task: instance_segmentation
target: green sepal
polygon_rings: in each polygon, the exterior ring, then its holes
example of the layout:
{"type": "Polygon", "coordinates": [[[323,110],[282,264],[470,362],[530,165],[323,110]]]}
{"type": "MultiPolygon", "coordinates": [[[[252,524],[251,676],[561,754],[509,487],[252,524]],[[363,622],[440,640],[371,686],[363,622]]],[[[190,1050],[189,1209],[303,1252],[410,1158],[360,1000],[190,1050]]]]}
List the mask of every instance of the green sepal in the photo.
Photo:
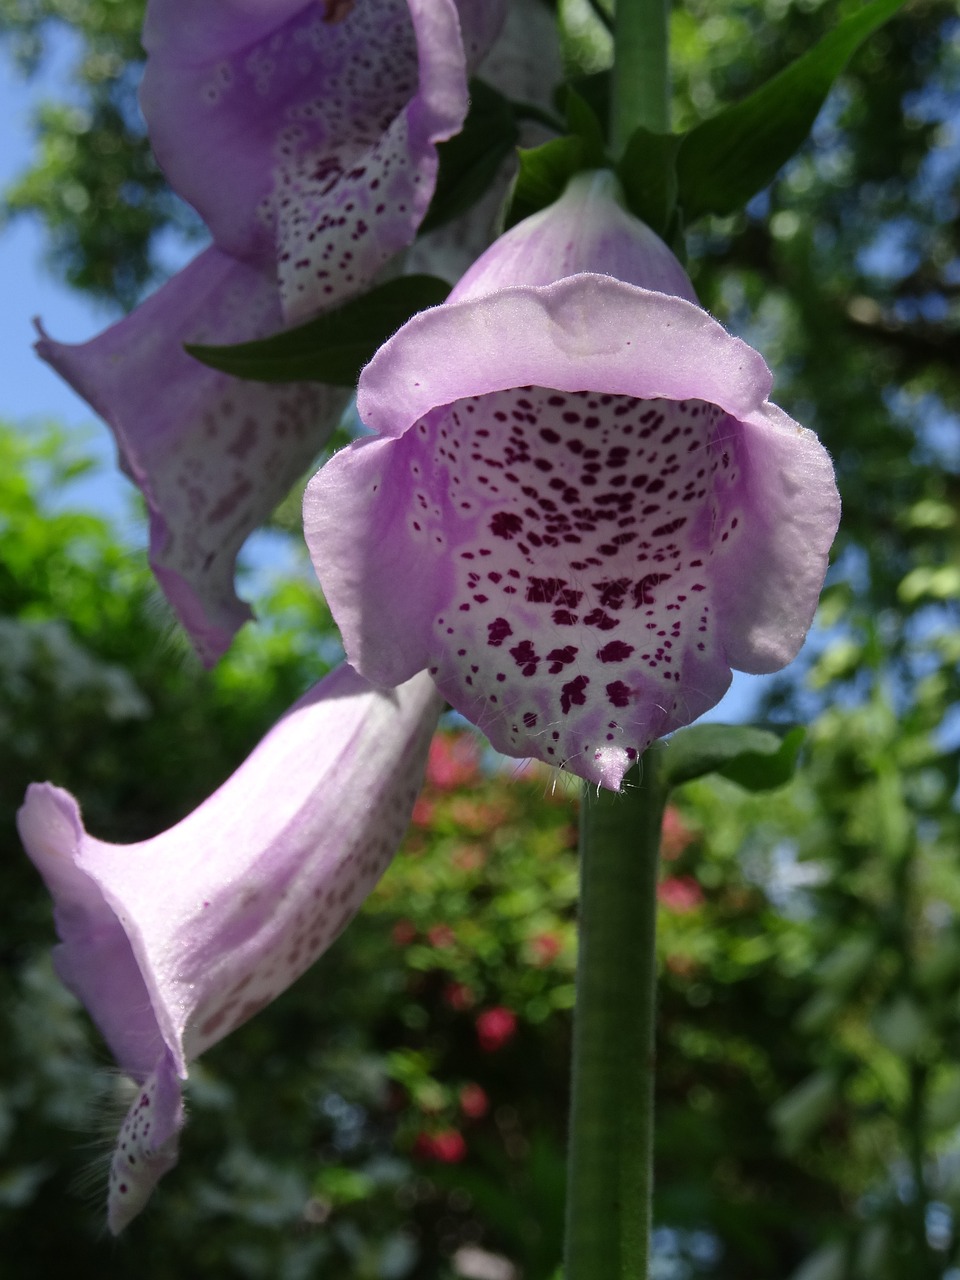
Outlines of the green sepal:
{"type": "Polygon", "coordinates": [[[610,99],[611,87],[611,74],[609,70],[603,70],[587,75],[576,77],[558,90],[557,99],[561,110],[565,109],[566,94],[572,91],[589,106],[600,125],[602,136],[606,138],[609,132],[610,99]]]}
{"type": "Polygon", "coordinates": [[[583,165],[588,168],[601,168],[608,164],[605,148],[604,134],[600,119],[594,109],[574,87],[566,86],[565,93],[565,110],[568,127],[571,134],[580,139],[583,145],[583,165]]]}
{"type": "Polygon", "coordinates": [[[738,211],[755,195],[766,187],[805,141],[833,83],[862,43],[901,8],[906,0],[876,0],[846,19],[816,45],[743,101],[727,108],[686,133],[676,161],[680,201],[687,224],[707,213],[725,215],[738,211]]]}
{"type": "Polygon", "coordinates": [[[570,86],[565,86],[562,96],[564,108],[570,133],[534,148],[519,150],[519,167],[505,220],[506,229],[559,200],[574,174],[585,170],[609,167],[609,162],[605,151],[602,126],[592,106],[570,86]]]}
{"type": "Polygon", "coordinates": [[[203,364],[242,379],[267,382],[316,381],[353,388],[360,371],[384,341],[415,313],[443,302],[451,289],[448,282],[427,274],[397,277],[348,302],[301,325],[257,341],[228,346],[185,345],[187,352],[203,364]]]}
{"type": "Polygon", "coordinates": [[[470,105],[463,129],[456,135],[438,146],[439,169],[433,197],[418,234],[433,230],[465,212],[488,190],[495,175],[516,146],[519,135],[515,116],[510,102],[505,96],[479,79],[472,79],[469,86],[470,105]]]}
{"type": "Polygon", "coordinates": [[[683,139],[682,135],[655,133],[641,126],[631,136],[616,169],[629,209],[665,240],[670,240],[676,228],[678,195],[677,156],[683,139]]]}
{"type": "Polygon", "coordinates": [[[505,230],[558,200],[572,177],[587,166],[584,162],[585,145],[579,137],[567,135],[550,141],[535,148],[519,150],[519,168],[505,220],[505,230]]]}
{"type": "Polygon", "coordinates": [[[716,773],[751,791],[762,791],[780,787],[791,779],[805,734],[803,726],[794,727],[782,738],[771,731],[749,726],[708,723],[679,730],[671,737],[663,754],[662,771],[665,784],[674,787],[711,773],[716,773]]]}

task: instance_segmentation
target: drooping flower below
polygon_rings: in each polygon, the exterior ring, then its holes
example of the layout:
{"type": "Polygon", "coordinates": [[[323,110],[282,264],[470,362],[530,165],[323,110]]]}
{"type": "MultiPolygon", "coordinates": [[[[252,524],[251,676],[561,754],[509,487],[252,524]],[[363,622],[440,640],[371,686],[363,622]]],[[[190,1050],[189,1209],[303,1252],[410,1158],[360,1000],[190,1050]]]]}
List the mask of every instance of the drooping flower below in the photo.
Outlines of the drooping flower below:
{"type": "Polygon", "coordinates": [[[111,1166],[108,1211],[109,1228],[117,1233],[142,1209],[159,1178],[175,1163],[183,1112],[180,1084],[191,1061],[262,1008],[301,975],[341,932],[383,873],[403,835],[424,770],[427,749],[442,704],[425,674],[390,692],[376,691],[345,664],[313,689],[282,718],[234,775],[216,793],[178,825],[155,838],[127,846],[111,845],[87,835],[74,797],[50,784],[32,785],[17,820],[24,846],[52,892],[61,944],[54,956],[60,977],[86,1005],[122,1068],[140,1087],[122,1126],[111,1166]]]}
{"type": "Polygon", "coordinates": [[[181,349],[185,342],[225,345],[259,338],[344,301],[367,286],[388,259],[411,242],[434,192],[438,142],[459,131],[467,109],[467,75],[492,42],[502,19],[504,0],[284,0],[256,7],[233,0],[150,0],[143,33],[148,59],[141,95],[151,141],[172,186],[198,209],[210,228],[215,244],[129,316],[85,344],[60,344],[43,335],[37,351],[106,419],[116,437],[124,470],[143,490],[151,515],[151,561],[160,583],[206,663],[215,662],[250,612],[232,585],[236,554],[246,535],[265,520],[326,443],[347,400],[340,389],[241,383],[198,364],[181,349]]]}
{"type": "Polygon", "coordinates": [[[324,466],[308,487],[304,508],[307,542],[352,663],[374,683],[390,686],[427,667],[444,696],[508,755],[538,757],[612,789],[652,740],[696,718],[721,698],[735,668],[756,673],[775,671],[795,657],[813,617],[840,511],[830,458],[817,439],[767,400],[773,377],[760,356],[701,309],[681,265],[652,231],[621,208],[612,174],[596,173],[575,177],[561,201],[514,228],[481,257],[443,305],[416,316],[382,347],[360,377],[357,411],[381,437],[355,442],[324,466]]]}

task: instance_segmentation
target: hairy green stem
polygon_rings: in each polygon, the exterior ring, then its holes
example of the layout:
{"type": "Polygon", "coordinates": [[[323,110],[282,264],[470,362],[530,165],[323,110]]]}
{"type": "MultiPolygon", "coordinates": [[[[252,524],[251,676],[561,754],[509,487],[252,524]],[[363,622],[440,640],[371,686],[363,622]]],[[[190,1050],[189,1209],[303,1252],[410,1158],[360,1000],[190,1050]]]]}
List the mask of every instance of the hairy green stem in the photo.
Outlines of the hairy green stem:
{"type": "Polygon", "coordinates": [[[654,747],[628,777],[623,795],[584,790],[581,824],[581,892],[566,1225],[565,1280],[645,1280],[648,1276],[652,1190],[654,1039],[656,992],[656,889],[660,833],[665,798],[658,772],[660,748],[654,747]]]}
{"type": "Polygon", "coordinates": [[[669,132],[669,0],[617,0],[614,30],[614,57],[611,110],[611,145],[614,156],[620,156],[634,130],[641,125],[654,132],[669,132]]]}

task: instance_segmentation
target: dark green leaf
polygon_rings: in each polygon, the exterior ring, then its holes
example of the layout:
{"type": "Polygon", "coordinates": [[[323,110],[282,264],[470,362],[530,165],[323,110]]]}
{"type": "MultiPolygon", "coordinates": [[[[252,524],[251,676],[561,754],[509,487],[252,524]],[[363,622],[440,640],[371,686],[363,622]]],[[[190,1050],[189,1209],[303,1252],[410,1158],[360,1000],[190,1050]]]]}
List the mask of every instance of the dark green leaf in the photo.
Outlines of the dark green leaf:
{"type": "Polygon", "coordinates": [[[906,0],[875,0],[841,23],[810,50],[741,103],[729,107],[690,131],[685,137],[677,159],[680,203],[687,223],[707,213],[724,215],[737,211],[769,183],[804,142],[833,83],[862,43],[901,8],[906,0]]]}
{"type": "Polygon", "coordinates": [[[668,237],[675,219],[678,191],[676,164],[678,149],[683,139],[680,135],[656,134],[640,126],[632,135],[616,170],[630,209],[664,239],[668,237]]]}
{"type": "Polygon", "coordinates": [[[535,148],[520,150],[519,155],[519,170],[506,219],[507,228],[553,203],[561,196],[572,176],[586,167],[584,142],[578,137],[567,136],[553,140],[535,148]]]}
{"type": "Polygon", "coordinates": [[[680,730],[670,739],[663,756],[663,771],[666,784],[672,788],[710,773],[717,773],[751,791],[769,790],[784,785],[792,776],[805,731],[802,727],[793,728],[782,739],[772,732],[754,727],[708,723],[680,730]]]}
{"type": "Polygon", "coordinates": [[[230,346],[185,345],[187,352],[206,365],[240,378],[268,382],[315,381],[353,387],[361,370],[382,343],[416,312],[443,302],[451,289],[448,283],[430,275],[411,275],[393,279],[363,295],[304,324],[257,341],[230,346]]]}
{"type": "Polygon", "coordinates": [[[583,142],[582,164],[591,167],[603,167],[607,162],[605,151],[603,130],[599,118],[590,104],[573,87],[566,87],[566,115],[570,132],[583,142]]]}
{"type": "Polygon", "coordinates": [[[518,132],[510,102],[501,93],[479,80],[470,82],[470,107],[462,132],[438,146],[439,170],[434,196],[420,228],[422,234],[446,223],[467,210],[487,191],[494,176],[517,144],[518,132]]]}
{"type": "Polygon", "coordinates": [[[599,122],[604,137],[606,137],[609,124],[609,103],[611,88],[611,74],[609,70],[603,70],[584,76],[578,77],[571,81],[568,86],[561,86],[559,97],[562,110],[566,93],[571,89],[588,104],[599,122]]]}

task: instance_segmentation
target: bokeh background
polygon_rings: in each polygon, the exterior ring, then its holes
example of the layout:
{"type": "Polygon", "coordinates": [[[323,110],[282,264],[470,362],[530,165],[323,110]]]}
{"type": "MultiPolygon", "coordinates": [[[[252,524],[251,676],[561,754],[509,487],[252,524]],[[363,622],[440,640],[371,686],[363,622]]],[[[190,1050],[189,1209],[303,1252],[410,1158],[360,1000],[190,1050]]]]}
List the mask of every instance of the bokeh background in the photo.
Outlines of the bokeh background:
{"type": "MultiPolygon", "coordinates": [[[[121,314],[203,243],[197,218],[169,192],[151,160],[136,105],[142,0],[0,0],[0,416],[0,1274],[13,1280],[217,1277],[257,1280],[554,1280],[560,1259],[577,883],[577,790],[562,778],[495,758],[461,725],[443,728],[404,849],[357,922],[288,994],[204,1058],[192,1074],[181,1163],[120,1242],[107,1238],[101,1212],[107,1154],[126,1093],[88,1019],[52,976],[50,904],[17,841],[12,821],[27,782],[48,777],[78,794],[93,832],[111,840],[138,840],[174,823],[228,775],[272,721],[340,656],[336,633],[312,580],[298,536],[296,493],[247,550],[242,584],[260,615],[210,674],[193,659],[145,568],[143,511],[115,472],[106,432],[29,352],[29,318],[38,311],[57,338],[85,338],[121,314]]],[[[697,226],[688,265],[704,305],[767,355],[780,404],[823,437],[837,464],[845,517],[814,635],[789,672],[738,692],[722,715],[808,729],[800,767],[789,786],[759,796],[712,777],[678,789],[666,814],[661,892],[655,1280],[960,1280],[960,872],[958,662],[960,658],[960,18],[946,0],[914,0],[859,53],[829,99],[810,143],[743,215],[697,226]]],[[[757,86],[859,4],[845,0],[690,0],[673,13],[676,126],[686,127],[757,86]]],[[[570,22],[595,23],[588,0],[562,0],[570,22]]]]}

